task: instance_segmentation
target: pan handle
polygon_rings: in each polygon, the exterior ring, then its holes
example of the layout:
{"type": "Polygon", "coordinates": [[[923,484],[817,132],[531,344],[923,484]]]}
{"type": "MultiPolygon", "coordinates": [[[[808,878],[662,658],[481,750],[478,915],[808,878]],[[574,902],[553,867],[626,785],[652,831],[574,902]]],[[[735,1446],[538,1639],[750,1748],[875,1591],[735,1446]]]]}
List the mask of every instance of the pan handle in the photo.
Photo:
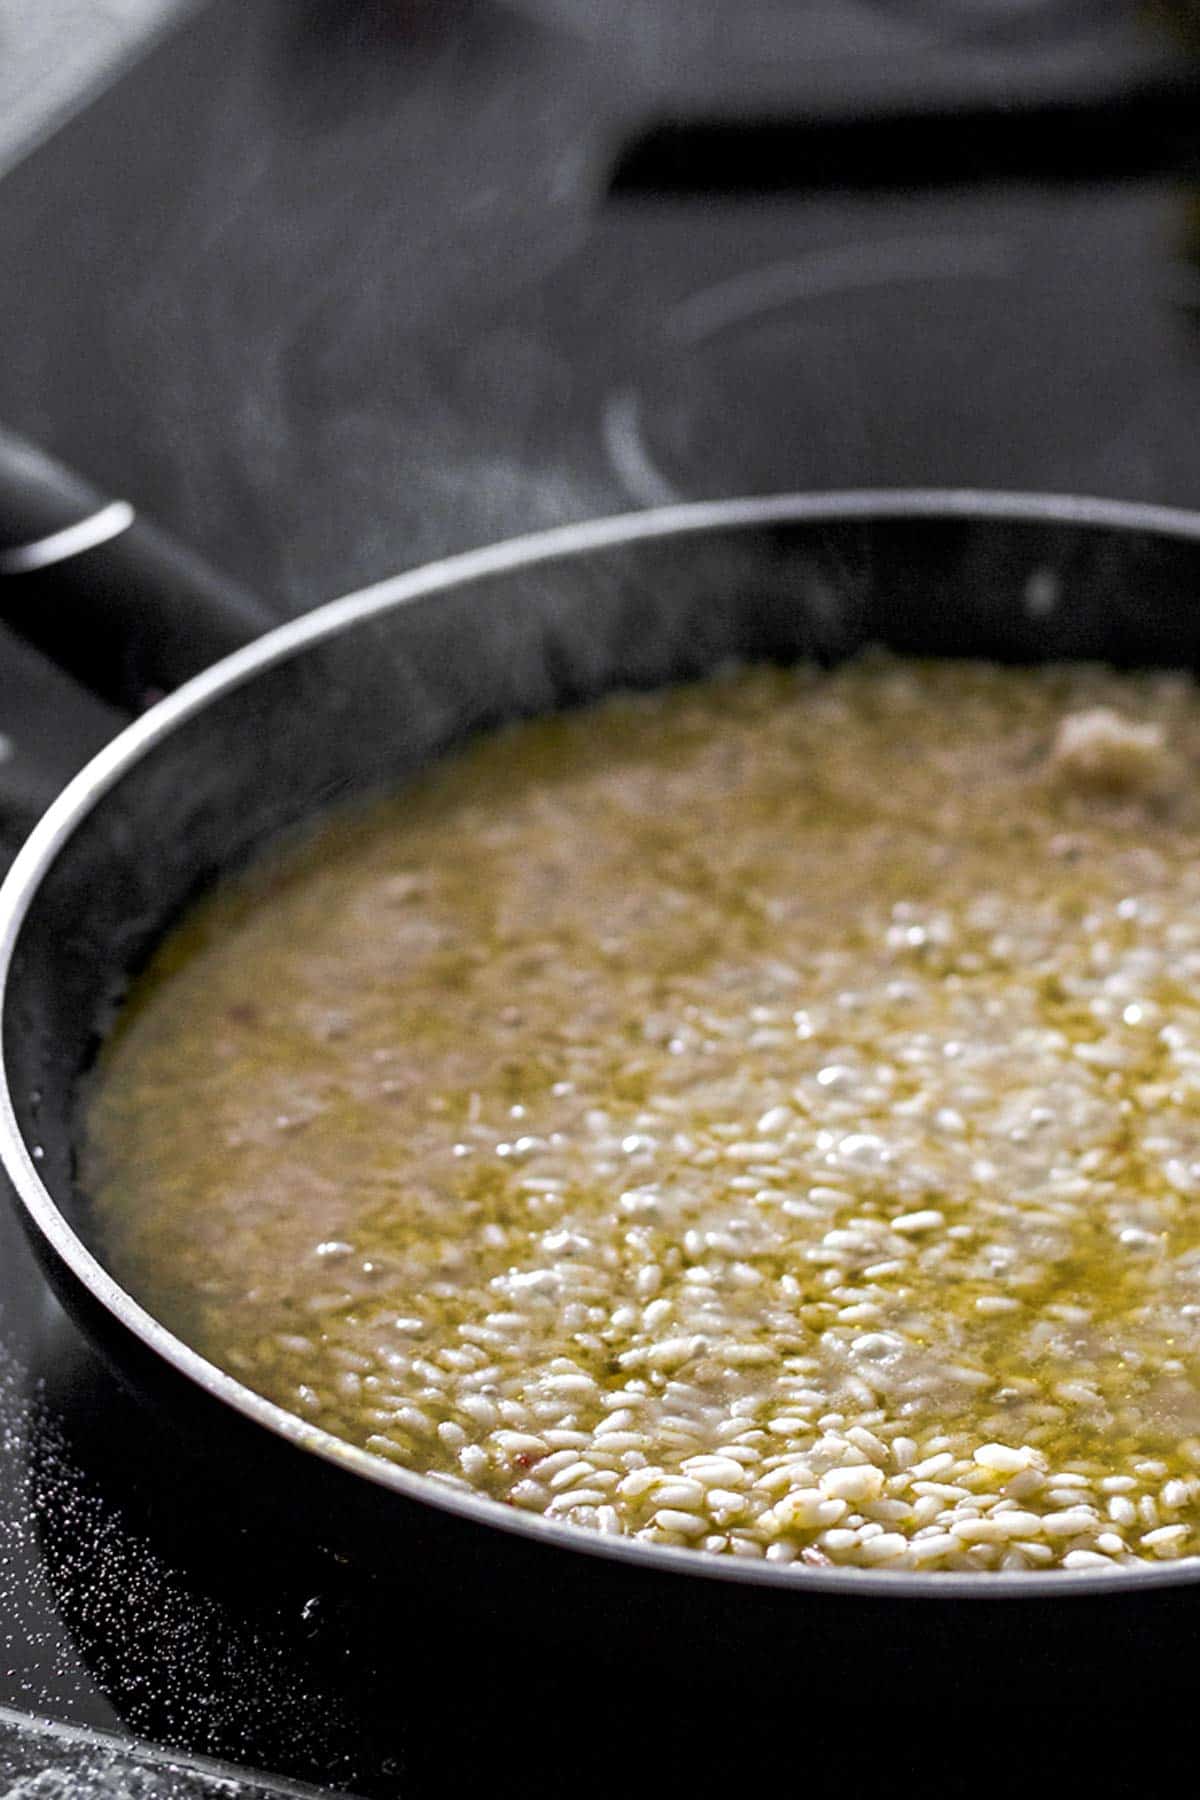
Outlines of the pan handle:
{"type": "Polygon", "coordinates": [[[125,500],[107,500],[83,479],[10,432],[0,429],[0,621],[35,646],[101,699],[133,713],[277,622],[264,603],[209,567],[142,518],[125,500]]]}

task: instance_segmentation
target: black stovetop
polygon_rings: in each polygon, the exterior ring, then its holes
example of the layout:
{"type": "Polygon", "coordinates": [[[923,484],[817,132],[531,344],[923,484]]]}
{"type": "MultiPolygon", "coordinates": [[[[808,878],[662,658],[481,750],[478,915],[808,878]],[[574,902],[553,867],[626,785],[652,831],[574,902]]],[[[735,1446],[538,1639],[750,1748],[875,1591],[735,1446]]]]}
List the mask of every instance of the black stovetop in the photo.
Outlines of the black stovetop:
{"type": "MultiPolygon", "coordinates": [[[[1200,138],[1184,6],[1134,9],[1102,0],[608,0],[223,0],[202,8],[101,99],[0,183],[0,418],[50,447],[261,591],[282,615],[451,549],[548,523],[681,497],[870,485],[967,485],[1086,492],[1190,505],[1200,498],[1200,138]]],[[[413,1653],[372,1674],[348,1654],[341,1600],[240,1514],[235,1485],[200,1490],[57,1313],[7,1212],[0,1213],[0,1705],[366,1794],[550,1788],[552,1729],[577,1717],[579,1674],[481,1665],[470,1643],[429,1658],[421,1622],[396,1620],[413,1653]]],[[[0,639],[0,828],[11,851],[30,809],[121,722],[29,652],[0,639]]],[[[659,1756],[671,1759],[690,1729],[687,1689],[664,1672],[656,1713],[659,1756]]]]}

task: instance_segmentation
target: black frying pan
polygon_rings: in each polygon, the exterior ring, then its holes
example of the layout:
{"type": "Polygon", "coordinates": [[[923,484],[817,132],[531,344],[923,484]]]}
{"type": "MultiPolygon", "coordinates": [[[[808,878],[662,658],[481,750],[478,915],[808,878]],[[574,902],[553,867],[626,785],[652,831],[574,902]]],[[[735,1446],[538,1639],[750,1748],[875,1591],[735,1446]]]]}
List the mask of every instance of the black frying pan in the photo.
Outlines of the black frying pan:
{"type": "Polygon", "coordinates": [[[701,673],[732,656],[836,660],[875,640],[905,651],[1029,661],[1063,657],[1194,668],[1200,659],[1200,515],[1102,501],[947,492],[886,492],[777,497],[701,504],[572,526],[460,556],[336,602],[237,651],[145,714],[92,761],[37,825],[0,893],[1,1066],[0,1159],[52,1284],[125,1377],[211,1466],[235,1469],[241,1486],[306,1545],[372,1570],[412,1604],[459,1611],[512,1636],[536,1630],[571,1651],[583,1645],[678,1665],[680,1647],[706,1646],[700,1675],[734,1667],[843,1696],[869,1684],[892,1695],[1102,1693],[1118,1640],[1121,1681],[1190,1684],[1191,1650],[1200,1638],[1200,1560],[1109,1574],[892,1574],[738,1562],[593,1535],[449,1492],[321,1433],[210,1366],[147,1314],[106,1270],[74,1172],[77,1080],[111,1021],[128,978],[196,890],[280,831],[352,795],[395,782],[467,735],[513,717],[583,701],[617,685],[651,685],[701,673]]]}

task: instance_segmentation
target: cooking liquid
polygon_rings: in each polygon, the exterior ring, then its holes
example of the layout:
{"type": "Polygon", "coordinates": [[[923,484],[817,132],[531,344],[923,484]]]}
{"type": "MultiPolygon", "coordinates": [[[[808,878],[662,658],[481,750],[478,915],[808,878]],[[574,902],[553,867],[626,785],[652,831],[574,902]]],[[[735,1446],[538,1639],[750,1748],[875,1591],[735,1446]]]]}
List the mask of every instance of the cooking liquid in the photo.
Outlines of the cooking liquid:
{"type": "Polygon", "coordinates": [[[506,729],[439,765],[395,797],[334,821],[201,901],[138,982],[88,1093],[84,1170],[113,1268],[151,1310],[208,1357],[287,1409],[408,1468],[577,1525],[734,1555],[865,1566],[969,1569],[1124,1566],[1195,1550],[1200,1512],[1200,703],[1186,680],[1067,667],[1035,671],[869,657],[834,671],[758,669],[506,729]]]}

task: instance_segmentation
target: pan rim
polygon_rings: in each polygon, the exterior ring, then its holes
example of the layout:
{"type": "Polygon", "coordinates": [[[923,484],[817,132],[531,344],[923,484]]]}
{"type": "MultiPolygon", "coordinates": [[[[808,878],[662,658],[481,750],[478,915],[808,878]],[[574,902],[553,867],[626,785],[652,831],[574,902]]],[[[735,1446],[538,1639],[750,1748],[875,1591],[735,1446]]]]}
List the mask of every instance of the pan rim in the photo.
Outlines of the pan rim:
{"type": "MultiPolygon", "coordinates": [[[[22,926],[58,853],[100,800],[132,767],[199,710],[273,666],[375,615],[493,576],[652,539],[775,525],[930,519],[1078,526],[1200,542],[1200,511],[1094,497],[974,489],[878,488],[699,501],[579,521],[468,550],[370,584],[284,623],[200,673],[119,733],[68,784],[31,831],[0,887],[0,1025],[5,1017],[14,952],[22,926]]],[[[342,1441],[261,1396],[193,1350],[133,1298],[90,1251],[45,1186],[17,1122],[3,1037],[0,1031],[0,1167],[32,1226],[83,1289],[127,1332],[189,1382],[275,1437],[409,1501],[553,1549],[680,1578],[853,1597],[953,1601],[1065,1599],[1200,1583],[1200,1556],[1134,1569],[1027,1572],[893,1572],[789,1565],[720,1557],[591,1532],[448,1488],[342,1441]]]]}

